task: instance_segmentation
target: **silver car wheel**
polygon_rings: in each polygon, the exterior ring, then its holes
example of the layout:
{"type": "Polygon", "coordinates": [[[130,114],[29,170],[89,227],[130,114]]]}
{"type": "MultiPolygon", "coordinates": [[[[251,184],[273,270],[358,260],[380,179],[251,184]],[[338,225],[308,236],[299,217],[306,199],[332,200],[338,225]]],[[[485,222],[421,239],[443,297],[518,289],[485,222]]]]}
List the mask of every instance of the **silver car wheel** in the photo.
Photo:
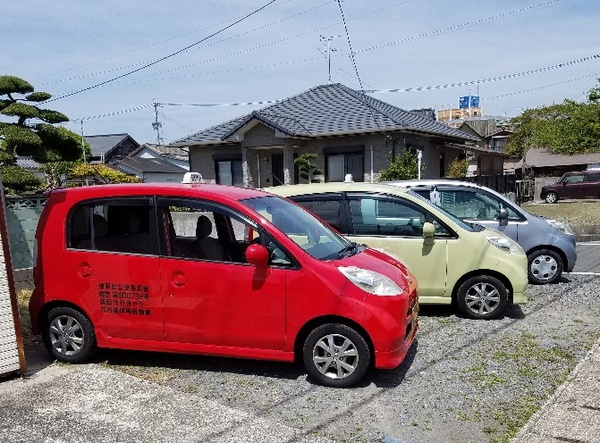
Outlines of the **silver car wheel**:
{"type": "Polygon", "coordinates": [[[532,274],[538,281],[543,282],[547,282],[553,280],[556,275],[558,271],[558,266],[557,262],[553,256],[547,255],[539,255],[532,260],[530,265],[530,269],[532,274]]]}
{"type": "Polygon", "coordinates": [[[324,336],[315,343],[313,350],[313,362],[319,372],[326,377],[337,380],[345,379],[354,373],[358,366],[360,361],[359,354],[357,347],[349,338],[339,334],[329,334],[324,336]]]}
{"type": "Polygon", "coordinates": [[[553,192],[550,192],[546,194],[545,199],[546,202],[551,204],[557,202],[558,198],[557,194],[553,192]]]}
{"type": "Polygon", "coordinates": [[[85,342],[85,335],[81,324],[74,318],[68,315],[62,315],[55,318],[54,319],[49,326],[49,337],[52,348],[59,354],[65,356],[73,356],[80,352],[81,349],[85,342]]]}
{"type": "Polygon", "coordinates": [[[470,287],[467,291],[465,299],[467,308],[474,314],[478,316],[487,315],[495,311],[499,306],[501,299],[498,289],[493,285],[486,282],[478,282],[470,287]]]}

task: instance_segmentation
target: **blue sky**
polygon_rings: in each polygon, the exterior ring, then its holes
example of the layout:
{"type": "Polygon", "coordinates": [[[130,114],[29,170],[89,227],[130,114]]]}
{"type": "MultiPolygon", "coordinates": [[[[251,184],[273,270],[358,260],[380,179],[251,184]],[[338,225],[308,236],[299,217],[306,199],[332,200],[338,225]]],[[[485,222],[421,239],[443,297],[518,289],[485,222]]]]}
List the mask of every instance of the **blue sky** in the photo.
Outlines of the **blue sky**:
{"type": "Polygon", "coordinates": [[[600,36],[600,2],[596,0],[462,0],[377,0],[279,0],[232,27],[233,23],[269,2],[265,0],[194,1],[190,0],[105,0],[101,2],[89,0],[9,0],[2,2],[0,75],[15,75],[32,83],[36,90],[53,93],[53,100],[43,106],[66,113],[73,121],[64,126],[79,133],[82,119],[84,135],[128,133],[140,143],[156,142],[153,102],[166,104],[158,108],[162,140],[166,143],[262,107],[256,102],[282,99],[328,82],[327,41],[331,47],[331,80],[356,89],[377,90],[401,89],[397,92],[378,92],[371,95],[404,109],[457,107],[460,95],[478,94],[484,114],[516,116],[525,109],[558,103],[567,98],[585,102],[587,90],[597,85],[600,70],[600,36]],[[149,64],[193,45],[190,49],[145,68],[149,64]],[[352,64],[350,45],[356,55],[352,64]],[[212,38],[208,36],[230,26],[212,38]]]}

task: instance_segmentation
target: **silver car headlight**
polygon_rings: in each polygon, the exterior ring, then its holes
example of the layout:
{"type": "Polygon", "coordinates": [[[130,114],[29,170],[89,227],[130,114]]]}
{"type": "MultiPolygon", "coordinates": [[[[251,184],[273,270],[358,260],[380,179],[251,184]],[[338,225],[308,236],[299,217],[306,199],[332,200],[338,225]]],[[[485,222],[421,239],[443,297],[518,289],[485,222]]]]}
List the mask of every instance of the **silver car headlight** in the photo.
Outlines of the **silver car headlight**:
{"type": "Polygon", "coordinates": [[[546,219],[547,222],[555,229],[566,234],[574,235],[572,234],[574,234],[570,227],[567,224],[557,220],[550,219],[546,219]]]}
{"type": "Polygon", "coordinates": [[[402,294],[404,292],[394,281],[387,277],[374,271],[364,269],[353,266],[348,267],[338,267],[339,271],[349,279],[353,283],[361,289],[371,294],[382,296],[394,296],[402,294]]]}

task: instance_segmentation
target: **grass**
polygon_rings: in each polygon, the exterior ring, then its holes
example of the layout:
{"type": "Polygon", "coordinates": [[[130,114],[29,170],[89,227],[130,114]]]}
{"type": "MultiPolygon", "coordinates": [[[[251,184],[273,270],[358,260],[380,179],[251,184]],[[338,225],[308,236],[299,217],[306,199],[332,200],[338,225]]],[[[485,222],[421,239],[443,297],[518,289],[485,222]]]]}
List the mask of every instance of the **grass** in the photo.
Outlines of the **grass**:
{"type": "Polygon", "coordinates": [[[31,319],[29,313],[28,306],[31,295],[31,290],[20,290],[17,294],[18,309],[21,326],[21,331],[24,345],[27,347],[39,348],[43,346],[41,335],[34,336],[31,331],[31,319]]]}
{"type": "Polygon", "coordinates": [[[562,221],[570,225],[591,226],[600,226],[600,202],[595,200],[580,200],[578,201],[561,202],[557,204],[536,203],[528,202],[521,206],[530,213],[562,221]]]}

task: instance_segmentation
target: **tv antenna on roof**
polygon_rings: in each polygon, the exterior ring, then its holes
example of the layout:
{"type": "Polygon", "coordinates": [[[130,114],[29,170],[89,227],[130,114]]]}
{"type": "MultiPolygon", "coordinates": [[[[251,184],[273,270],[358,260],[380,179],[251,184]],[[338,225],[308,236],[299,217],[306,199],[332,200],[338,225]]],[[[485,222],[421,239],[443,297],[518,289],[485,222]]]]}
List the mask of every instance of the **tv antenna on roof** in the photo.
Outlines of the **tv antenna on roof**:
{"type": "Polygon", "coordinates": [[[331,42],[336,38],[343,37],[340,35],[334,36],[330,36],[326,37],[321,35],[320,37],[320,41],[326,41],[326,53],[320,49],[318,49],[328,60],[328,83],[331,83],[332,80],[331,75],[331,51],[335,51],[339,50],[331,47],[331,42]]]}

